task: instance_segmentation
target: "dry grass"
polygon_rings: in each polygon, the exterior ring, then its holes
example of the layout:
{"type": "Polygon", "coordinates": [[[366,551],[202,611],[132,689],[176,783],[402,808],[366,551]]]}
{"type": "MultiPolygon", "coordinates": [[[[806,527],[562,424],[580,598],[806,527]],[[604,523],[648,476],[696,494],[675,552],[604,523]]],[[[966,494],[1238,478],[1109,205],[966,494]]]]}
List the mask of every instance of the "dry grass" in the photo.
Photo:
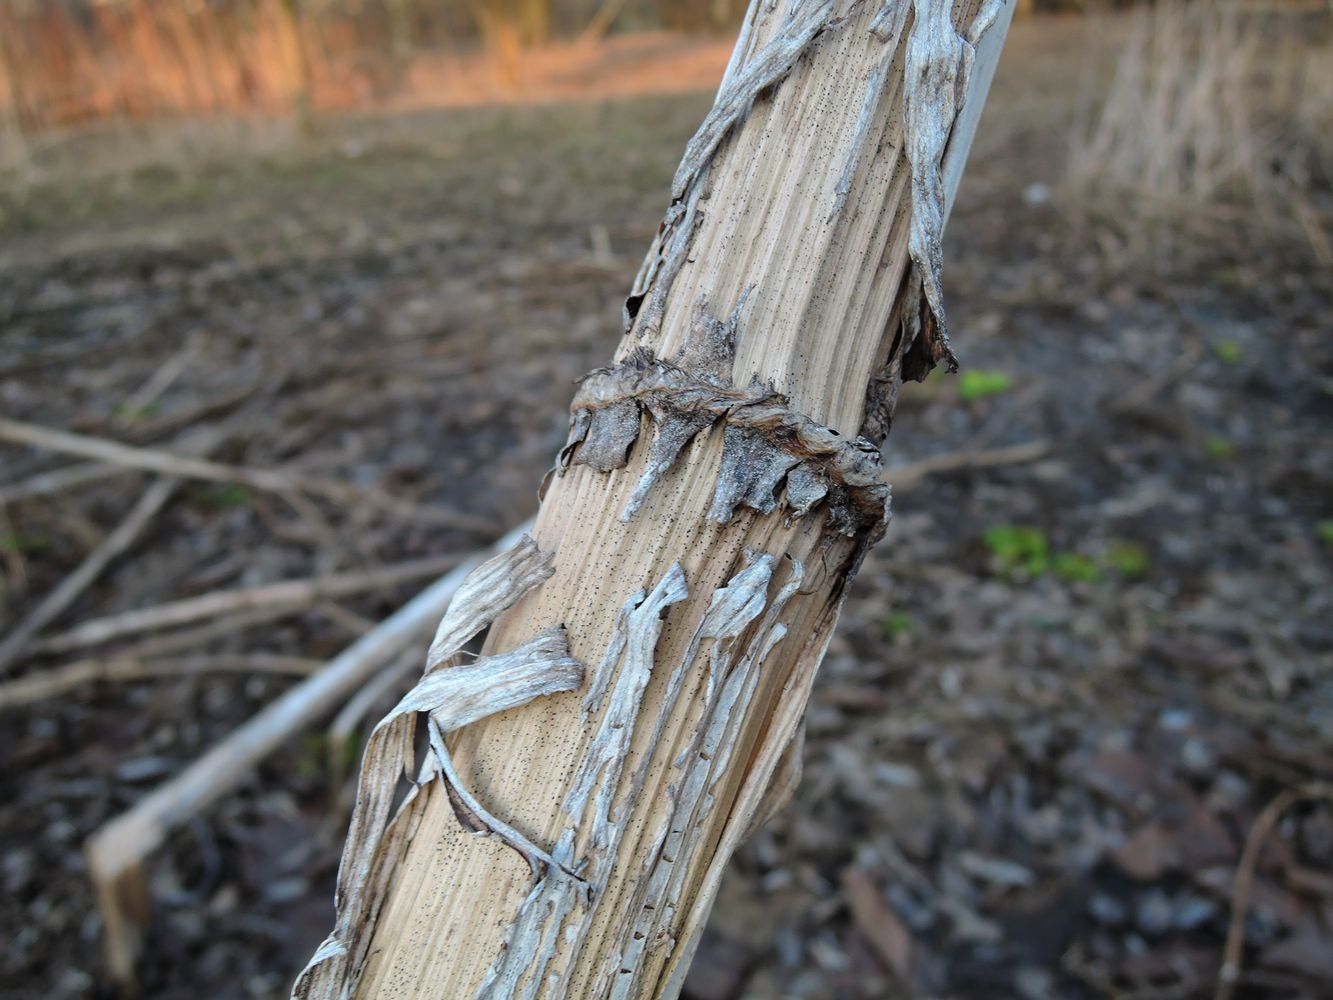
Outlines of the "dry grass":
{"type": "MultiPolygon", "coordinates": [[[[648,0],[597,7],[600,17],[587,24],[586,4],[555,5],[548,0],[375,0],[339,4],[301,0],[80,0],[58,3],[0,0],[0,122],[26,136],[88,121],[158,119],[181,116],[226,116],[376,108],[406,99],[416,103],[473,103],[468,94],[480,86],[496,99],[509,99],[541,82],[550,63],[578,56],[585,65],[594,46],[573,44],[600,39],[617,15],[638,34],[667,21],[648,0]]],[[[722,66],[729,51],[723,41],[722,66]]]]}
{"type": "Polygon", "coordinates": [[[456,156],[460,147],[456,135],[445,140],[420,124],[419,114],[435,109],[538,104],[708,91],[715,87],[731,50],[728,41],[662,32],[635,32],[587,44],[558,41],[524,52],[520,86],[506,91],[497,78],[497,65],[486,51],[450,57],[420,52],[404,70],[401,87],[369,113],[322,114],[314,137],[302,131],[299,120],[290,114],[183,115],[140,119],[116,117],[26,134],[0,124],[0,229],[5,225],[6,205],[18,202],[24,216],[42,210],[43,199],[96,190],[128,197],[165,177],[206,187],[212,179],[270,173],[353,169],[364,157],[400,154],[436,159],[456,156]]]}
{"type": "MultiPolygon", "coordinates": [[[[1086,101],[1084,119],[1073,129],[1064,199],[1076,212],[1104,226],[1132,252],[1176,251],[1183,237],[1211,236],[1222,229],[1292,235],[1305,239],[1322,262],[1333,262],[1326,233],[1330,170],[1333,165],[1333,55],[1328,42],[1329,18],[1320,12],[1278,7],[1262,10],[1235,0],[1181,0],[1137,8],[1115,57],[1104,99],[1086,101]]],[[[1095,35],[1115,37],[1117,24],[1098,18],[1095,35]]]]}
{"type": "Polygon", "coordinates": [[[81,17],[59,5],[23,6],[0,2],[0,30],[10,41],[4,48],[1,97],[9,115],[29,132],[55,125],[110,117],[137,118],[184,112],[288,111],[310,82],[310,72],[328,101],[347,100],[361,81],[339,64],[346,41],[336,25],[316,36],[314,23],[297,20],[282,0],[262,0],[215,9],[201,4],[128,2],[92,4],[81,17]],[[332,54],[310,66],[301,55],[314,49],[332,54]]]}

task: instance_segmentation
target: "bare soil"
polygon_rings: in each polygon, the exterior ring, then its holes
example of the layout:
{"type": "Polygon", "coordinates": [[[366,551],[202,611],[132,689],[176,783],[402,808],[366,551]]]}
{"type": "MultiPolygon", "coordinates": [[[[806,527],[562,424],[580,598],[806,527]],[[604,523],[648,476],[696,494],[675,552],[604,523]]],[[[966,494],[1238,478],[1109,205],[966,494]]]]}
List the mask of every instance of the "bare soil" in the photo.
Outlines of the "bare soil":
{"type": "MultiPolygon", "coordinates": [[[[1227,229],[1150,267],[1059,207],[1064,133],[1073,111],[1068,23],[1021,25],[1006,56],[950,229],[946,275],[963,377],[934,376],[904,393],[888,449],[890,465],[968,450],[1045,441],[1038,460],[931,474],[896,496],[894,524],[859,576],[810,706],[804,777],[797,798],[736,857],[686,992],[695,1000],[855,997],[1209,997],[1216,990],[1240,853],[1262,809],[1285,791],[1333,780],[1333,278],[1304,245],[1227,229]]],[[[470,550],[535,510],[537,484],[562,440],[573,379],[608,357],[617,339],[619,302],[659,219],[676,158],[710,98],[699,94],[335,118],[304,143],[271,124],[161,127],[149,133],[79,134],[42,147],[0,187],[0,408],[7,417],[168,449],[194,426],[226,426],[217,460],[372,485],[458,518],[452,527],[427,516],[214,484],[186,484],[139,541],[45,635],[90,618],[199,593],[470,550]],[[183,357],[170,384],[144,387],[183,357]]],[[[227,673],[104,685],[4,714],[0,726],[0,996],[66,998],[104,994],[96,914],[79,845],[92,831],[195,758],[292,683],[284,677],[227,673]]],[[[325,734],[301,736],[172,840],[150,865],[155,910],[141,974],[149,997],[280,997],[332,920],[332,883],[349,796],[325,734]]],[[[1312,795],[1286,811],[1257,853],[1237,997],[1325,997],[1333,978],[1333,805],[1312,795]]],[[[125,472],[0,510],[4,630],[30,612],[126,514],[149,480],[125,472]]],[[[182,639],[189,651],[329,657],[412,595],[411,584],[182,639]]],[[[0,481],[6,487],[74,460],[3,444],[0,481]]],[[[67,659],[37,647],[15,673],[39,672],[67,659]]],[[[150,635],[94,651],[142,654],[150,635]]]]}

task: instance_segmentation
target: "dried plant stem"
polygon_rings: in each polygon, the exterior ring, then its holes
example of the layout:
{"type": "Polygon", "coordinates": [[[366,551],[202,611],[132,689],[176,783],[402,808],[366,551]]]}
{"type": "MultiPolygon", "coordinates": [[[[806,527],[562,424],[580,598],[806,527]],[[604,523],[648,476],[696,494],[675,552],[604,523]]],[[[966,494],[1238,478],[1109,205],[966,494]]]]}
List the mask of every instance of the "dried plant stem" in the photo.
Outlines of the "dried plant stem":
{"type": "Polygon", "coordinates": [[[4,486],[0,486],[0,503],[7,504],[58,493],[108,479],[115,476],[127,474],[125,468],[97,463],[82,463],[35,474],[26,479],[4,486]]]}
{"type": "Polygon", "coordinates": [[[242,485],[282,495],[305,492],[346,504],[368,504],[399,515],[482,533],[493,532],[494,526],[484,519],[455,512],[425,507],[375,490],[284,471],[229,465],[156,449],[138,447],[0,417],[0,439],[92,459],[109,464],[183,478],[242,485]]]}
{"type": "Polygon", "coordinates": [[[262,654],[204,655],[152,660],[120,656],[80,660],[0,684],[0,709],[10,709],[58,697],[94,683],[127,683],[149,679],[212,673],[266,673],[299,676],[310,675],[323,665],[323,661],[297,657],[262,654]]]}
{"type": "Polygon", "coordinates": [[[987,469],[1038,461],[1051,451],[1052,443],[1044,438],[1019,444],[990,449],[954,451],[888,468],[886,477],[893,487],[894,495],[901,495],[917,487],[932,475],[965,470],[987,469]]]}
{"type": "Polygon", "coordinates": [[[152,634],[128,647],[115,649],[115,655],[145,659],[196,651],[221,638],[234,638],[249,629],[288,617],[299,610],[285,605],[272,605],[222,615],[195,626],[152,634]]]}
{"type": "Polygon", "coordinates": [[[130,547],[176,490],[179,481],[170,479],[158,479],[142,494],[128,515],[106,539],[86,557],[76,570],[67,577],[0,641],[0,674],[6,673],[28,646],[33,637],[69,607],[101,574],[112,561],[130,547]]]}
{"type": "Polygon", "coordinates": [[[46,652],[66,652],[149,631],[164,629],[253,609],[284,607],[290,613],[311,607],[328,598],[342,597],[400,585],[404,583],[439,575],[457,565],[462,557],[445,554],[369,570],[214,592],[153,607],[132,610],[84,622],[72,629],[42,642],[41,649],[46,652]]]}
{"type": "MultiPolygon", "coordinates": [[[[559,625],[588,678],[581,690],[532,701],[462,728],[447,744],[454,775],[422,781],[383,835],[370,842],[355,822],[340,878],[337,925],[296,985],[297,998],[445,996],[476,1000],[676,997],[728,859],[789,786],[806,699],[847,587],[865,551],[883,532],[887,498],[877,451],[900,383],[949,358],[940,293],[940,233],[1013,3],[990,0],[892,0],[883,6],[830,0],[782,5],[755,0],[713,109],[689,144],[672,186],[672,203],[626,304],[626,335],[611,365],[588,376],[575,398],[569,436],[533,529],[554,573],[494,621],[481,656],[502,655],[559,625]],[[508,823],[515,837],[479,838],[458,819],[483,808],[508,823]]],[[[377,808],[398,761],[375,749],[363,763],[358,809],[377,808]]]]}
{"type": "Polygon", "coordinates": [[[1230,1000],[1236,984],[1240,979],[1245,933],[1245,922],[1259,855],[1270,833],[1287,810],[1301,802],[1318,801],[1333,803],[1333,785],[1319,782],[1313,782],[1282,792],[1266,805],[1254,822],[1248,835],[1236,871],[1231,902],[1231,913],[1222,964],[1218,974],[1215,1000],[1230,1000]]]}
{"type": "Polygon", "coordinates": [[[150,376],[125,402],[121,408],[121,415],[116,422],[123,425],[132,421],[151,406],[187,369],[203,349],[204,339],[197,331],[188,337],[180,348],[154,369],[150,376]]]}

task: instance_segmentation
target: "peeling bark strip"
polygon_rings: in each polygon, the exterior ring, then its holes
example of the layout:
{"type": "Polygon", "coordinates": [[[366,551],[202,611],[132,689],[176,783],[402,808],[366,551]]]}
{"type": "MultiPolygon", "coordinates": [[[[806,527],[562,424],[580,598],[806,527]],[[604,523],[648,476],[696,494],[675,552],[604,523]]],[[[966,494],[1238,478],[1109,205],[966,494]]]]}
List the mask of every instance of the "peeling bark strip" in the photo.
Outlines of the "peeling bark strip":
{"type": "Polygon", "coordinates": [[[678,995],[727,862],[744,836],[780,802],[798,770],[801,721],[813,680],[860,556],[883,529],[889,491],[879,482],[875,427],[885,428],[900,383],[949,358],[939,286],[939,239],[1005,16],[977,48],[997,0],[753,0],[712,112],[687,148],[661,228],[626,303],[626,332],[610,366],[586,378],[571,411],[571,430],[535,522],[534,536],[561,554],[551,578],[493,623],[483,651],[492,655],[520,647],[546,628],[564,623],[572,657],[594,665],[584,697],[542,699],[467,726],[446,746],[435,722],[428,725],[434,764],[446,780],[422,786],[387,830],[359,929],[334,935],[362,997],[446,997],[478,1000],[669,999],[678,995]],[[472,829],[496,832],[515,852],[466,834],[472,829]]]}
{"type": "Polygon", "coordinates": [[[650,873],[636,888],[618,934],[618,961],[605,963],[596,994],[626,1000],[641,989],[642,959],[645,948],[670,955],[677,943],[675,936],[688,873],[700,850],[705,824],[716,803],[715,787],[731,770],[738,732],[748,715],[759,680],[760,667],[788,631],[776,618],[800,587],[805,573],[800,563],[794,562],[788,580],[765,609],[763,600],[775,559],[769,554],[750,557],[750,566],[735,578],[726,590],[736,590],[738,581],[752,568],[763,584],[743,587],[728,616],[732,621],[721,630],[712,618],[724,604],[716,599],[699,632],[700,638],[714,638],[704,713],[693,745],[674,762],[683,772],[668,820],[659,830],[650,873]],[[733,640],[762,612],[764,616],[748,646],[738,649],[733,640]]]}
{"type": "Polygon", "coordinates": [[[638,726],[650,725],[654,742],[661,736],[661,724],[680,698],[685,673],[707,643],[708,662],[704,716],[690,746],[677,758],[672,806],[653,836],[651,859],[617,930],[616,963],[607,962],[592,995],[630,997],[645,947],[669,948],[687,871],[700,846],[702,823],[714,806],[713,788],[729,771],[737,729],[743,724],[763,663],[788,630],[776,620],[805,577],[800,562],[794,563],[786,583],[771,601],[767,594],[777,558],[771,554],[746,552],[744,565],[713,597],[682,656],[673,664],[661,701],[646,709],[642,701],[652,673],[665,669],[656,652],[665,610],[689,596],[684,574],[677,563],[648,594],[640,590],[621,608],[616,627],[583,707],[589,723],[606,704],[562,808],[566,825],[553,852],[555,863],[529,893],[509,929],[502,949],[476,994],[476,1000],[527,1000],[540,994],[565,995],[569,966],[556,967],[557,954],[573,954],[585,946],[594,903],[604,889],[620,845],[625,810],[636,804],[645,777],[643,767],[625,775],[625,762],[638,726]]]}
{"type": "Polygon", "coordinates": [[[562,806],[567,823],[552,854],[561,867],[548,869],[547,877],[535,885],[510,927],[502,950],[476,994],[477,1000],[502,1000],[534,997],[546,978],[548,969],[562,943],[569,947],[587,928],[586,920],[561,933],[581,899],[585,917],[593,895],[602,888],[621,833],[612,815],[612,800],[618,789],[634,727],[651,674],[664,610],[688,597],[688,590],[681,565],[675,563],[648,595],[642,591],[632,596],[622,609],[615,632],[584,706],[585,717],[593,715],[604,701],[607,705],[562,806]],[[582,843],[585,858],[576,860],[576,841],[587,819],[582,843]],[[569,869],[579,870],[587,882],[576,882],[567,875],[569,869]],[[608,678],[614,674],[615,680],[608,690],[608,678]]]}
{"type": "MultiPolygon", "coordinates": [[[[625,333],[630,333],[644,300],[651,290],[651,298],[639,330],[639,337],[660,327],[667,294],[686,256],[694,234],[699,201],[706,196],[708,173],[715,153],[725,137],[741,122],[759,95],[785,78],[818,36],[832,24],[833,0],[819,0],[815,2],[791,2],[787,18],[775,38],[761,50],[737,65],[734,55],[711,110],[689,143],[672,183],[671,205],[636,279],[624,308],[625,333]]],[[[755,4],[746,18],[747,29],[756,12],[755,4]]],[[[742,35],[741,44],[749,37],[748,32],[742,35]]]]}
{"type": "Polygon", "coordinates": [[[958,34],[952,21],[952,4],[938,0],[914,0],[914,21],[908,41],[905,90],[906,136],[905,151],[911,166],[912,214],[909,249],[913,263],[911,305],[904,313],[909,348],[919,337],[920,341],[912,355],[921,360],[905,377],[920,380],[942,359],[950,371],[956,371],[959,364],[951,348],[943,301],[943,235],[946,216],[946,194],[942,168],[958,114],[967,100],[978,42],[1004,12],[1005,0],[985,0],[965,35],[958,34]]]}
{"type": "Polygon", "coordinates": [[[461,647],[522,595],[552,575],[551,557],[541,552],[531,538],[525,535],[514,547],[482,564],[465,579],[438,629],[423,678],[376,727],[369,740],[362,765],[355,806],[341,862],[335,896],[337,915],[335,927],[297,980],[292,996],[303,998],[348,997],[354,993],[374,925],[405,841],[388,817],[400,776],[411,782],[416,771],[414,741],[418,715],[425,715],[435,761],[427,761],[399,813],[399,819],[410,809],[418,789],[440,774],[473,823],[474,831],[496,833],[527,858],[535,873],[555,862],[511,828],[490,816],[458,779],[443,740],[443,734],[545,695],[573,690],[582,682],[582,665],[570,658],[563,628],[549,628],[509,653],[484,657],[467,666],[447,667],[461,647]]]}
{"type": "Polygon", "coordinates": [[[786,397],[761,384],[738,390],[730,380],[739,307],[726,322],[714,319],[700,302],[692,337],[673,361],[660,360],[641,347],[619,366],[595,370],[585,377],[572,405],[571,432],[556,464],[560,473],[578,463],[606,473],[627,465],[629,449],[640,435],[642,413],[647,413],[655,426],[645,469],[619,518],[626,523],[639,512],[652,487],[675,465],[683,448],[697,435],[720,421],[725,425],[723,455],[709,518],[725,526],[740,505],[767,514],[777,507],[776,490],[786,481],[785,503],[792,516],[803,516],[822,502],[828,507],[828,525],[838,534],[865,539],[867,546],[880,538],[888,518],[889,487],[880,480],[880,451],[863,437],[851,442],[804,416],[788,410],[786,397]]]}

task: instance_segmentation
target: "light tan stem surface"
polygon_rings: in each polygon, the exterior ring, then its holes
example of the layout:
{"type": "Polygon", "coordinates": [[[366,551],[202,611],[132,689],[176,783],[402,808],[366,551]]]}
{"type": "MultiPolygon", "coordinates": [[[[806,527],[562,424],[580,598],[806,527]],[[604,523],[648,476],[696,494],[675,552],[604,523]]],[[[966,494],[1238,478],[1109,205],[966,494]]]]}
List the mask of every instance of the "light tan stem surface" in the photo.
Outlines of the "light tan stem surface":
{"type": "Polygon", "coordinates": [[[438,781],[422,784],[396,829],[411,831],[403,855],[392,859],[387,899],[356,936],[371,936],[365,964],[340,985],[324,982],[307,995],[382,997],[669,997],[678,994],[728,856],[774,802],[765,795],[774,776],[788,774],[805,702],[848,584],[865,549],[882,531],[887,495],[873,474],[899,383],[950,357],[939,296],[938,239],[963,149],[949,145],[968,85],[983,28],[998,15],[1001,38],[1010,12],[993,0],[892,0],[887,4],[756,1],[752,6],[716,105],[689,147],[673,187],[671,208],[627,305],[627,331],[613,368],[588,379],[576,400],[571,437],[536,521],[535,540],[554,557],[554,574],[495,621],[485,652],[513,650],[546,628],[565,626],[571,655],[586,666],[585,686],[468,725],[449,740],[458,777],[478,801],[555,860],[542,871],[501,839],[468,833],[438,781]]]}

